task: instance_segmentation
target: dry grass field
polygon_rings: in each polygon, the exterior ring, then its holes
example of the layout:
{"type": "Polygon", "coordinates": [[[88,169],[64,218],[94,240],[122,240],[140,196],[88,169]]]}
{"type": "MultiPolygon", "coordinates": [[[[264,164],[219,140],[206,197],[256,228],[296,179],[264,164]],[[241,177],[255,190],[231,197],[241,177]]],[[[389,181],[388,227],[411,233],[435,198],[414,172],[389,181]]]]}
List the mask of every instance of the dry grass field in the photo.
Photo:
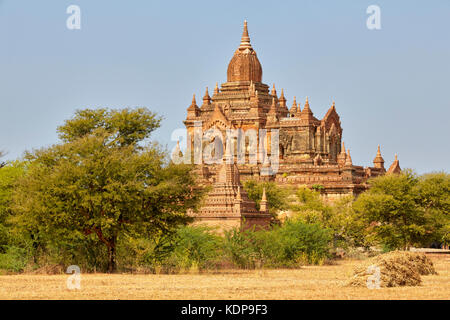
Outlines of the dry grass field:
{"type": "Polygon", "coordinates": [[[81,290],[67,290],[66,285],[67,275],[10,275],[0,276],[0,299],[450,299],[450,257],[432,258],[439,275],[422,276],[423,282],[421,286],[413,287],[383,288],[379,289],[353,288],[344,286],[347,279],[351,276],[353,267],[360,261],[350,260],[339,261],[336,265],[316,266],[309,266],[296,270],[255,270],[249,271],[233,270],[216,273],[170,275],[94,274],[82,274],[81,290]]]}

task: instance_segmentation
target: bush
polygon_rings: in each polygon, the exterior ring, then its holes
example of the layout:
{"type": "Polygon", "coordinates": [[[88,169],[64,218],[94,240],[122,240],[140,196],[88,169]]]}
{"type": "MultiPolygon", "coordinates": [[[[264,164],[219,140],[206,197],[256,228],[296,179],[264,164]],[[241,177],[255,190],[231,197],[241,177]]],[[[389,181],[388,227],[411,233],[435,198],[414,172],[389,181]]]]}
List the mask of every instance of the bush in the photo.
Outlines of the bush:
{"type": "Polygon", "coordinates": [[[264,230],[253,232],[241,232],[234,230],[227,233],[225,239],[225,246],[228,257],[234,265],[243,268],[268,267],[268,268],[285,267],[296,267],[303,264],[321,264],[329,255],[332,237],[330,230],[322,229],[318,224],[307,224],[297,220],[288,220],[281,226],[274,227],[272,230],[264,230]]]}
{"type": "Polygon", "coordinates": [[[301,186],[296,193],[298,203],[291,205],[295,218],[309,224],[319,224],[322,228],[331,230],[333,234],[333,244],[334,248],[341,248],[346,249],[353,246],[362,246],[366,247],[370,246],[370,239],[366,238],[365,226],[362,220],[355,215],[352,207],[353,197],[349,195],[331,203],[327,203],[322,200],[319,192],[301,186]]]}
{"type": "Polygon", "coordinates": [[[289,265],[293,263],[301,263],[318,264],[328,257],[331,246],[332,236],[330,230],[321,228],[318,224],[307,224],[300,221],[288,220],[283,226],[278,228],[273,231],[275,235],[274,239],[278,239],[279,251],[280,252],[279,261],[282,264],[289,265]]]}
{"type": "Polygon", "coordinates": [[[0,253],[0,270],[4,270],[14,272],[22,272],[26,266],[29,260],[27,254],[27,250],[17,247],[13,246],[9,246],[4,249],[4,253],[0,253]]]}
{"type": "Polygon", "coordinates": [[[181,226],[167,234],[163,234],[159,237],[150,239],[128,237],[121,240],[118,255],[120,269],[125,270],[146,271],[154,273],[175,273],[192,269],[197,270],[216,268],[220,262],[222,255],[223,241],[221,237],[215,234],[212,229],[200,226],[181,226]]]}
{"type": "Polygon", "coordinates": [[[224,244],[224,248],[226,257],[233,265],[237,267],[246,269],[250,268],[254,268],[258,263],[258,258],[257,253],[255,250],[255,235],[260,233],[264,233],[264,231],[259,231],[255,232],[249,231],[240,231],[236,228],[225,232],[224,244]]]}
{"type": "Polygon", "coordinates": [[[174,259],[178,268],[186,270],[193,268],[201,270],[216,267],[222,254],[222,238],[214,233],[210,228],[204,227],[184,226],[179,228],[175,236],[176,244],[172,253],[167,259],[174,259]]]}

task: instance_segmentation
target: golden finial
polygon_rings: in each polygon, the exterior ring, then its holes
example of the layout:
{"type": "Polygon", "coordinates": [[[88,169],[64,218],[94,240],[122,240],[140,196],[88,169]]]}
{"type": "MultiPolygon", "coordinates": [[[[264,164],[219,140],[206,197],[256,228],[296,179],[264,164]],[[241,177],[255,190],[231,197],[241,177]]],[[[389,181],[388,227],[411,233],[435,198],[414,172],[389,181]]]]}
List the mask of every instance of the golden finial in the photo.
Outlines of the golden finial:
{"type": "Polygon", "coordinates": [[[352,160],[350,154],[350,148],[349,150],[348,148],[347,153],[345,164],[345,165],[349,166],[347,165],[352,165],[352,160]]]}
{"type": "Polygon", "coordinates": [[[244,27],[242,36],[241,41],[241,43],[239,49],[250,49],[252,48],[250,42],[250,38],[248,32],[247,22],[245,19],[244,23],[244,27]]]}
{"type": "Polygon", "coordinates": [[[276,96],[277,92],[276,94],[275,84],[273,84],[273,89],[272,87],[271,95],[276,96]]]}
{"type": "Polygon", "coordinates": [[[217,81],[216,83],[214,91],[214,94],[218,94],[219,93],[219,89],[217,81]]]}

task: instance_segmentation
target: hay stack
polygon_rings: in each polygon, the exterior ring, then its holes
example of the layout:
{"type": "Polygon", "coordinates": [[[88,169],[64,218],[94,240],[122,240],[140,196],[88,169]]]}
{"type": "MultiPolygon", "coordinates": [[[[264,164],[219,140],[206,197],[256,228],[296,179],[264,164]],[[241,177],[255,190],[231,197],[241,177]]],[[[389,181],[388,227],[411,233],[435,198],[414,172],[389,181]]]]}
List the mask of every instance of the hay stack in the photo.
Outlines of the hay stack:
{"type": "Polygon", "coordinates": [[[421,275],[436,274],[432,261],[422,253],[402,251],[394,251],[374,257],[355,267],[353,276],[350,280],[348,284],[350,286],[367,287],[367,278],[374,275],[374,270],[367,269],[371,266],[376,266],[380,268],[380,287],[411,286],[421,285],[421,275]]]}

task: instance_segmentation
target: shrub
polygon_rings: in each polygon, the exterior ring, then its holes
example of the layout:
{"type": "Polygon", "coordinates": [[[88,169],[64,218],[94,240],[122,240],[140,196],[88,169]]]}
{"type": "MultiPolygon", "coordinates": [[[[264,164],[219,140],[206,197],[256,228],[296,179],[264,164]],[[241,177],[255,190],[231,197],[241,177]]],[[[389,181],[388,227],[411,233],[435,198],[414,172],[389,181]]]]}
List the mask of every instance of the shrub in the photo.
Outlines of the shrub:
{"type": "Polygon", "coordinates": [[[228,257],[234,265],[243,268],[268,267],[268,268],[283,267],[295,267],[304,264],[321,264],[329,255],[329,251],[331,244],[332,236],[330,231],[322,228],[316,224],[307,224],[297,220],[288,220],[281,226],[277,226],[270,230],[264,231],[264,230],[253,232],[240,232],[236,229],[227,233],[225,239],[225,246],[228,257]]]}
{"type": "Polygon", "coordinates": [[[0,270],[4,270],[14,272],[21,272],[26,266],[29,260],[27,254],[27,250],[17,247],[13,246],[9,246],[4,249],[4,253],[0,253],[0,270]]]}
{"type": "Polygon", "coordinates": [[[332,237],[330,230],[321,228],[319,224],[307,224],[300,221],[292,220],[287,220],[283,226],[274,230],[276,240],[277,238],[281,254],[279,258],[281,263],[288,265],[294,262],[300,262],[314,264],[320,263],[328,256],[331,245],[332,237]]]}
{"type": "Polygon", "coordinates": [[[294,217],[306,223],[313,224],[318,224],[323,228],[331,230],[333,234],[333,246],[336,248],[342,248],[346,249],[350,246],[362,246],[366,247],[370,246],[370,239],[366,238],[365,226],[362,220],[355,215],[352,208],[353,196],[348,196],[344,197],[331,203],[327,203],[322,200],[319,192],[304,187],[300,187],[296,193],[298,203],[291,206],[294,213],[294,217]]]}
{"type": "Polygon", "coordinates": [[[255,235],[265,231],[258,231],[254,232],[250,231],[240,231],[236,228],[226,231],[225,232],[224,243],[224,247],[226,258],[235,266],[246,269],[250,268],[254,268],[258,264],[258,260],[257,253],[255,250],[255,235]]]}
{"type": "Polygon", "coordinates": [[[174,247],[173,253],[169,256],[169,260],[175,258],[178,267],[186,270],[192,268],[205,269],[215,267],[222,253],[222,238],[214,233],[210,228],[199,226],[184,226],[179,228],[175,236],[176,238],[176,244],[174,247]]]}

